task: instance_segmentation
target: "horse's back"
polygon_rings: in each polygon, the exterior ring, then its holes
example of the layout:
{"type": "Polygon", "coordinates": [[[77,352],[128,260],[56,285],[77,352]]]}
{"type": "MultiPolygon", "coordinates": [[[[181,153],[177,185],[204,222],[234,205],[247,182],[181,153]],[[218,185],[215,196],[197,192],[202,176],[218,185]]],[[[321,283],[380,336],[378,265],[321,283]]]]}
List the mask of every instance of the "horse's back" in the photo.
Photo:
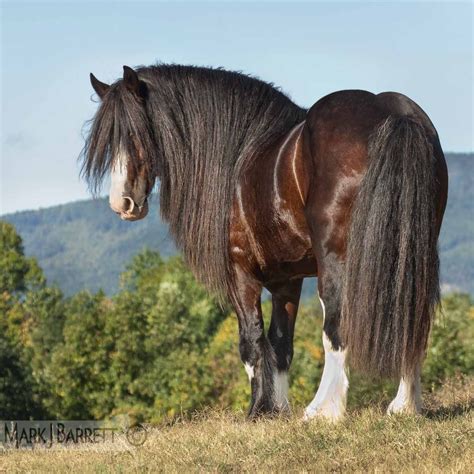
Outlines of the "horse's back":
{"type": "Polygon", "coordinates": [[[438,135],[434,126],[427,114],[415,101],[403,94],[396,92],[384,92],[376,94],[363,90],[341,90],[327,95],[320,99],[308,110],[306,123],[312,133],[323,134],[328,138],[332,136],[339,141],[343,138],[366,141],[376,126],[389,116],[409,117],[419,122],[425,129],[429,139],[434,146],[439,145],[438,135]]]}

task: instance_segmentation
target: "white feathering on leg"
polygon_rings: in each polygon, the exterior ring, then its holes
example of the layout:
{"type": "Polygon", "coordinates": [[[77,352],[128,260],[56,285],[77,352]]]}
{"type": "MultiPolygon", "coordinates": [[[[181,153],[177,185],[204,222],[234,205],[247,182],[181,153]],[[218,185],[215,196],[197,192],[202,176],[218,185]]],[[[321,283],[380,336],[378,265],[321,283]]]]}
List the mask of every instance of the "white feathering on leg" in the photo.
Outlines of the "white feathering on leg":
{"type": "Polygon", "coordinates": [[[421,413],[421,391],[419,371],[418,370],[411,380],[404,377],[401,378],[396,397],[390,404],[387,411],[388,414],[402,413],[413,414],[421,413]]]}
{"type": "MultiPolygon", "coordinates": [[[[334,350],[330,341],[325,332],[323,332],[323,343],[325,351],[325,363],[319,387],[314,398],[305,411],[304,416],[304,420],[309,420],[315,417],[322,417],[334,421],[341,419],[345,413],[347,394],[349,384],[347,376],[345,372],[345,350],[334,350]]],[[[324,316],[325,310],[324,302],[320,298],[324,316]]]]}
{"type": "Polygon", "coordinates": [[[275,371],[273,376],[274,390],[275,403],[278,409],[282,411],[289,410],[288,391],[289,387],[288,378],[288,372],[284,371],[275,371]]]}
{"type": "Polygon", "coordinates": [[[254,368],[249,363],[245,363],[244,366],[248,376],[249,380],[250,382],[254,376],[254,368]]]}

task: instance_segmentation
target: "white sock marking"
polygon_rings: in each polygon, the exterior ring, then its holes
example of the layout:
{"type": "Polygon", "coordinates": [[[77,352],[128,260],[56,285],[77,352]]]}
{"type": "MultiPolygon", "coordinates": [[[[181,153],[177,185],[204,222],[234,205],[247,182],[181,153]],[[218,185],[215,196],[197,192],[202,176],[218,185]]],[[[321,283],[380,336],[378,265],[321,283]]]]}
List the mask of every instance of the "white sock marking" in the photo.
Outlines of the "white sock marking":
{"type": "Polygon", "coordinates": [[[250,382],[254,376],[254,368],[249,363],[245,363],[244,366],[248,376],[249,380],[250,382]]]}
{"type": "Polygon", "coordinates": [[[279,409],[284,411],[289,409],[288,394],[289,385],[288,380],[288,372],[284,371],[280,371],[276,370],[273,375],[274,391],[275,403],[279,409]]]}
{"type": "Polygon", "coordinates": [[[404,413],[413,414],[420,413],[421,409],[421,394],[420,377],[417,372],[416,375],[410,380],[403,377],[401,378],[397,394],[393,401],[390,404],[387,411],[388,414],[399,413],[404,413]]]}
{"type": "MultiPolygon", "coordinates": [[[[318,416],[326,418],[332,421],[336,421],[344,416],[346,405],[347,392],[349,384],[347,376],[345,372],[345,351],[341,350],[334,350],[330,341],[326,334],[323,331],[323,343],[325,351],[325,363],[319,387],[314,398],[305,411],[304,416],[304,420],[308,420],[318,416]]],[[[324,316],[325,316],[325,305],[320,298],[324,316]]]]}

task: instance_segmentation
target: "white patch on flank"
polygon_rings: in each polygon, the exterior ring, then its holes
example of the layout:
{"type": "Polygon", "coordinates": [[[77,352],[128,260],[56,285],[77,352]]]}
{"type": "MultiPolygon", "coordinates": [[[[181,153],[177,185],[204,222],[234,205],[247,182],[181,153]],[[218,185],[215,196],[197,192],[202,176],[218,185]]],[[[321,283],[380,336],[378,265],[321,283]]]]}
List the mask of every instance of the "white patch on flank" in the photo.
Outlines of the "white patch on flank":
{"type": "Polygon", "coordinates": [[[282,411],[289,410],[288,393],[289,386],[288,379],[288,372],[284,371],[280,371],[276,370],[273,375],[274,393],[274,400],[277,407],[282,411]]]}
{"type": "Polygon", "coordinates": [[[281,330],[279,329],[281,328],[277,328],[277,337],[280,338],[284,335],[283,334],[281,330]]]}
{"type": "MultiPolygon", "coordinates": [[[[322,417],[332,421],[336,421],[342,418],[345,413],[347,394],[349,384],[347,376],[345,372],[345,351],[341,350],[334,350],[330,341],[324,331],[323,333],[323,342],[325,353],[325,363],[319,387],[314,398],[305,410],[303,419],[307,421],[315,417],[322,417]]],[[[324,313],[325,309],[324,304],[321,299],[322,308],[324,313]]]]}
{"type": "Polygon", "coordinates": [[[123,199],[123,194],[127,180],[127,157],[125,153],[119,153],[116,159],[113,167],[111,173],[111,184],[109,196],[109,202],[113,210],[114,209],[121,210],[123,199]]]}
{"type": "Polygon", "coordinates": [[[416,414],[421,412],[421,394],[420,377],[418,372],[411,381],[403,377],[401,378],[397,394],[394,400],[390,404],[387,411],[388,414],[401,413],[416,414]]]}
{"type": "Polygon", "coordinates": [[[245,363],[244,366],[248,376],[249,380],[250,382],[254,376],[254,367],[247,363],[245,363]]]}

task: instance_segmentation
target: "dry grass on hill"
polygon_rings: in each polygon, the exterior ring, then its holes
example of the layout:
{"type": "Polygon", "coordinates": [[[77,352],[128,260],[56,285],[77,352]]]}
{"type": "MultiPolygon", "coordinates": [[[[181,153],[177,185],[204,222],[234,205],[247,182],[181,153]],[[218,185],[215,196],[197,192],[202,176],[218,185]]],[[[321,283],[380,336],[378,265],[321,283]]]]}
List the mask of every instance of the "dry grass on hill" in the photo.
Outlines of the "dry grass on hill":
{"type": "Polygon", "coordinates": [[[91,448],[56,448],[31,451],[13,450],[0,454],[0,472],[28,471],[33,472],[141,472],[145,471],[184,472],[296,471],[301,472],[456,472],[474,472],[474,437],[472,409],[474,389],[474,378],[449,382],[435,394],[425,396],[425,415],[416,417],[403,416],[389,417],[384,415],[381,407],[350,412],[345,421],[335,426],[321,422],[303,423],[298,408],[293,418],[266,420],[255,423],[246,422],[243,415],[217,411],[203,413],[188,421],[177,422],[170,426],[150,429],[145,444],[134,449],[122,438],[111,444],[95,445],[91,448]]]}

